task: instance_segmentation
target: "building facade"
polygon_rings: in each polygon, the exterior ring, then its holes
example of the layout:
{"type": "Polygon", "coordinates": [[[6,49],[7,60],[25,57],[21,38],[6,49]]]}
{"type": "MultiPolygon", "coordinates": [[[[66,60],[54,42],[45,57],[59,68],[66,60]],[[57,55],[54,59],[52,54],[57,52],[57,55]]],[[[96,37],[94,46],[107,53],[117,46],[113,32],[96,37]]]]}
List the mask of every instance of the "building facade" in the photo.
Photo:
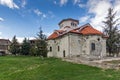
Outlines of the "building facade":
{"type": "Polygon", "coordinates": [[[106,56],[106,38],[103,33],[93,28],[90,24],[86,24],[82,26],[78,27],[79,23],[79,21],[74,19],[68,18],[70,19],[65,19],[60,22],[59,25],[60,29],[58,30],[56,30],[49,36],[47,42],[48,40],[48,47],[49,51],[48,53],[48,57],[56,57],[61,58],[65,57],[80,56],[87,58],[101,58],[105,56],[106,56]]]}
{"type": "Polygon", "coordinates": [[[9,51],[9,47],[11,43],[8,39],[0,39],[0,55],[3,55],[11,53],[9,51]]]}

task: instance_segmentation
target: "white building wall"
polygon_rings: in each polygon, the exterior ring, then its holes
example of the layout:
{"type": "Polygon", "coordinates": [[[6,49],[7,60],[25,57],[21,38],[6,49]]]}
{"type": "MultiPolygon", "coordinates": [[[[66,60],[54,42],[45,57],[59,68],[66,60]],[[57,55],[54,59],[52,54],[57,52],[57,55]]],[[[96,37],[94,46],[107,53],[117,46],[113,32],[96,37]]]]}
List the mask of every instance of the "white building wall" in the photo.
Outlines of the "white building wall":
{"type": "Polygon", "coordinates": [[[56,51],[54,49],[55,47],[54,40],[49,40],[47,41],[48,45],[48,52],[47,56],[50,57],[56,57],[55,54],[56,51]],[[50,47],[52,47],[52,51],[50,51],[50,47]]]}
{"type": "Polygon", "coordinates": [[[107,56],[106,51],[106,38],[104,38],[101,43],[102,43],[102,54],[103,58],[105,56],[107,56]]]}
{"type": "Polygon", "coordinates": [[[91,43],[95,43],[95,50],[96,50],[95,54],[97,54],[100,50],[100,57],[106,56],[106,39],[104,38],[101,37],[103,36],[95,35],[94,36],[92,35],[90,36],[86,36],[86,44],[87,46],[86,51],[88,55],[91,55],[91,43]],[[100,40],[98,42],[98,37],[100,40]]]}
{"type": "Polygon", "coordinates": [[[68,44],[68,36],[66,35],[64,36],[63,36],[54,40],[48,40],[48,49],[50,49],[50,45],[52,47],[52,51],[50,52],[49,50],[48,55],[48,57],[57,57],[61,58],[64,57],[63,55],[63,51],[65,51],[65,56],[66,57],[70,56],[69,55],[69,51],[68,47],[69,49],[68,44]],[[58,49],[58,45],[59,47],[59,52],[58,49]]]}
{"type": "Polygon", "coordinates": [[[91,55],[91,44],[92,42],[95,43],[96,47],[95,45],[96,50],[95,48],[95,52],[96,56],[98,54],[100,54],[101,57],[106,56],[106,39],[102,38],[102,36],[96,35],[87,36],[83,36],[79,34],[70,34],[70,41],[69,45],[70,49],[70,56],[73,56],[82,55],[80,54],[85,55],[91,55]],[[98,37],[100,39],[98,42],[98,37]],[[99,50],[100,53],[98,53],[99,50]]]}
{"type": "Polygon", "coordinates": [[[65,57],[68,57],[69,55],[69,51],[68,47],[69,49],[68,44],[68,37],[69,36],[65,35],[60,38],[56,39],[57,43],[58,42],[60,43],[56,45],[58,49],[58,45],[60,47],[60,51],[59,52],[57,48],[57,52],[55,53],[57,53],[57,57],[64,57],[63,51],[64,53],[65,51],[65,57]]]}
{"type": "Polygon", "coordinates": [[[81,54],[81,44],[79,42],[79,36],[81,35],[75,34],[70,33],[70,40],[69,44],[70,48],[70,56],[76,56],[81,54]]]}
{"type": "Polygon", "coordinates": [[[65,51],[65,58],[66,57],[68,57],[80,55],[82,54],[83,55],[92,55],[91,52],[91,44],[92,42],[95,43],[96,47],[95,55],[98,54],[99,54],[98,51],[100,51],[100,58],[101,57],[106,56],[106,39],[104,38],[101,37],[103,36],[95,35],[83,36],[79,34],[76,34],[71,33],[67,34],[61,37],[54,40],[48,40],[48,50],[50,46],[52,47],[52,51],[50,52],[49,50],[48,55],[48,57],[58,57],[60,58],[64,57],[63,55],[63,51],[65,51]],[[59,50],[58,52],[58,45],[60,49],[59,50]],[[98,42],[98,38],[100,39],[98,42]],[[100,45],[102,46],[99,46],[100,45]]]}

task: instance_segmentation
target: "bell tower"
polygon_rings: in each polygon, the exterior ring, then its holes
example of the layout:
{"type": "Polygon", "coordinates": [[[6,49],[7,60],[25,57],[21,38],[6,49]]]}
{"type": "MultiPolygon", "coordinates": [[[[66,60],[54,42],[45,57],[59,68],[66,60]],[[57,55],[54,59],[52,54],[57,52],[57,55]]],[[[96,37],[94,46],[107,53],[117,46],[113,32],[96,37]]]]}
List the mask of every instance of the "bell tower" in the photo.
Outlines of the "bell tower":
{"type": "Polygon", "coordinates": [[[79,21],[71,18],[66,18],[68,19],[62,19],[64,20],[60,21],[58,25],[59,25],[61,31],[62,30],[67,30],[77,28],[79,24],[79,21]]]}

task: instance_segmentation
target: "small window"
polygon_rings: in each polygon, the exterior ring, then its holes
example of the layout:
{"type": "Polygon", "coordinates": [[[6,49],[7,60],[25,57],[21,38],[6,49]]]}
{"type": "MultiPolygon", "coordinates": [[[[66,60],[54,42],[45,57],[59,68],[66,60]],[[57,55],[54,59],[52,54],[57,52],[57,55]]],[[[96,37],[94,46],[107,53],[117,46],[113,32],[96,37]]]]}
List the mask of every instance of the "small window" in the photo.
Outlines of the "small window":
{"type": "Polygon", "coordinates": [[[60,47],[58,45],[58,51],[60,51],[60,47]]]}
{"type": "Polygon", "coordinates": [[[96,39],[99,41],[100,41],[100,38],[96,39]]]}
{"type": "Polygon", "coordinates": [[[77,26],[77,24],[74,25],[77,26]]]}
{"type": "Polygon", "coordinates": [[[72,21],[71,26],[74,26],[74,23],[72,21]]]}
{"type": "Polygon", "coordinates": [[[52,47],[50,45],[50,52],[52,52],[52,47]]]}
{"type": "Polygon", "coordinates": [[[71,26],[77,26],[77,24],[73,22],[71,22],[71,26]]]}
{"type": "Polygon", "coordinates": [[[91,43],[91,49],[92,51],[95,50],[95,43],[91,43]]]}

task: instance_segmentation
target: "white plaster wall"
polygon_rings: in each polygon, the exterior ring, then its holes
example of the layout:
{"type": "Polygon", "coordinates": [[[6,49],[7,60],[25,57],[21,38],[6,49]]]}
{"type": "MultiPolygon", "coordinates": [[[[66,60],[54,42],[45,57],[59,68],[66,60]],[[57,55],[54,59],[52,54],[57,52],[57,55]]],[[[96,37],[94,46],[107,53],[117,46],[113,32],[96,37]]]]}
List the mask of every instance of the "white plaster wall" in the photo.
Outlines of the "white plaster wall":
{"type": "Polygon", "coordinates": [[[70,55],[73,56],[80,55],[81,53],[81,48],[82,50],[81,45],[79,42],[80,39],[79,38],[80,35],[76,34],[70,34],[70,46],[69,44],[70,48],[70,55]]]}
{"type": "Polygon", "coordinates": [[[86,44],[87,46],[86,51],[88,55],[90,55],[91,47],[91,41],[94,41],[96,43],[100,43],[101,45],[102,51],[101,52],[101,56],[106,56],[106,39],[102,38],[102,36],[97,35],[91,36],[93,35],[89,36],[88,35],[88,39],[86,39],[86,44]],[[97,40],[99,37],[100,41],[97,40]]]}
{"type": "Polygon", "coordinates": [[[102,47],[101,47],[102,49],[101,54],[102,58],[104,56],[106,56],[106,39],[104,38],[101,37],[103,36],[95,35],[87,36],[83,36],[79,34],[77,34],[69,33],[61,37],[54,40],[48,40],[48,50],[51,45],[52,49],[52,52],[48,52],[48,57],[57,57],[62,58],[63,56],[63,52],[65,49],[65,56],[67,57],[76,56],[82,54],[86,55],[90,55],[91,45],[91,41],[100,42],[102,47]],[[60,51],[58,51],[58,46],[60,47],[60,51]],[[100,41],[97,40],[99,37],[100,41]]]}
{"type": "Polygon", "coordinates": [[[69,56],[69,52],[68,49],[69,51],[68,46],[68,37],[69,36],[65,35],[60,38],[56,39],[58,43],[59,42],[60,43],[56,45],[57,50],[56,54],[57,52],[57,57],[63,57],[63,52],[65,49],[65,57],[68,57],[69,56]],[[58,45],[60,47],[60,51],[58,51],[58,45]]]}
{"type": "MultiPolygon", "coordinates": [[[[102,58],[104,56],[106,56],[106,39],[102,38],[102,36],[96,35],[86,36],[82,36],[78,34],[71,34],[70,37],[70,52],[71,56],[78,55],[82,55],[80,54],[86,55],[90,55],[91,47],[91,41],[95,42],[97,44],[101,43],[101,47],[102,49],[101,54],[102,58]],[[100,41],[97,40],[99,37],[100,41]]],[[[96,48],[98,48],[97,46],[96,48]]]]}
{"type": "Polygon", "coordinates": [[[50,45],[52,47],[52,51],[50,52],[49,50],[48,55],[48,57],[57,57],[62,58],[63,56],[63,52],[65,49],[65,56],[68,57],[69,55],[68,49],[69,51],[68,46],[68,36],[66,35],[64,36],[63,36],[54,40],[48,40],[48,49],[50,49],[50,45]],[[59,52],[58,49],[58,45],[59,47],[59,52]]]}
{"type": "Polygon", "coordinates": [[[47,56],[50,57],[54,57],[55,52],[54,49],[55,48],[54,44],[54,40],[49,40],[47,41],[48,45],[48,52],[47,56]],[[50,51],[50,47],[52,47],[52,51],[50,51]]]}
{"type": "Polygon", "coordinates": [[[102,56],[107,56],[106,49],[106,38],[103,38],[102,43],[101,41],[102,45],[102,56]]]}

